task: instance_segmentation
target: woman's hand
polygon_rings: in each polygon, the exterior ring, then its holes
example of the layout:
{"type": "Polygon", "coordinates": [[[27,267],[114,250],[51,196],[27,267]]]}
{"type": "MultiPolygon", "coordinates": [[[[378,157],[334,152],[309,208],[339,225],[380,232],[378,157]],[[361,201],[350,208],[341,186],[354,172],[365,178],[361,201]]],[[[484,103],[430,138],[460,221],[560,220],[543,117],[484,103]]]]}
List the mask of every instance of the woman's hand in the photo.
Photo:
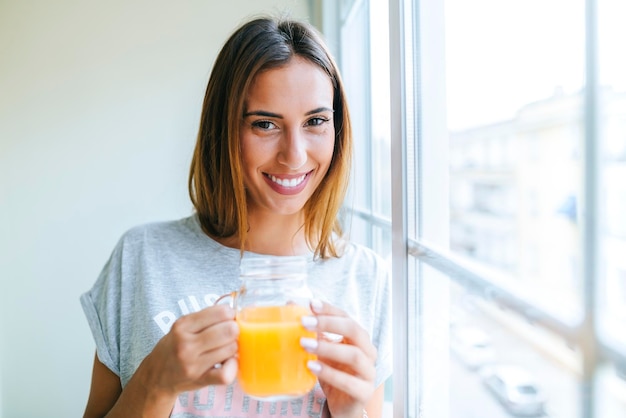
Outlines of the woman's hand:
{"type": "Polygon", "coordinates": [[[235,314],[233,309],[226,305],[217,305],[179,318],[173,325],[169,333],[158,342],[152,351],[142,362],[123,390],[119,378],[96,358],[94,362],[94,372],[89,400],[84,417],[100,417],[105,416],[113,418],[135,416],[169,417],[173,406],[179,393],[217,384],[228,384],[234,381],[237,373],[237,338],[239,330],[234,318],[235,314]]]}
{"type": "Polygon", "coordinates": [[[301,344],[308,351],[314,353],[318,356],[318,362],[310,362],[309,368],[316,375],[327,398],[327,405],[333,418],[362,418],[364,409],[372,397],[375,389],[374,384],[376,374],[375,363],[377,356],[377,351],[371,342],[368,333],[353,319],[348,316],[344,311],[325,303],[315,300],[310,305],[315,316],[303,317],[302,322],[307,329],[318,332],[318,340],[302,339],[301,344]],[[324,337],[324,333],[338,334],[344,338],[340,341],[324,337]]]}
{"type": "Polygon", "coordinates": [[[158,389],[164,393],[173,395],[211,385],[233,383],[237,373],[237,361],[235,357],[238,349],[237,340],[239,329],[234,319],[235,311],[227,305],[216,305],[179,318],[173,325],[169,333],[160,340],[142,364],[147,372],[148,380],[158,389]]]}

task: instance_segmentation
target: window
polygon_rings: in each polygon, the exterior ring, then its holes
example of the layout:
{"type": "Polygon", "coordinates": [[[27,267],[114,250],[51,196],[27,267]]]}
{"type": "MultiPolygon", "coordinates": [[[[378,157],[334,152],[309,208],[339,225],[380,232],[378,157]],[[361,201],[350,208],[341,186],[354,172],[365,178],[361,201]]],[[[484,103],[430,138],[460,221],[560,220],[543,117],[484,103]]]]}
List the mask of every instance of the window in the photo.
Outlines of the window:
{"type": "Polygon", "coordinates": [[[621,0],[532,0],[504,2],[496,0],[347,0],[322,3],[337,15],[339,57],[353,113],[357,151],[353,191],[352,235],[391,259],[394,282],[395,374],[386,400],[393,401],[393,417],[470,418],[473,410],[491,418],[523,413],[543,413],[548,416],[616,418],[626,416],[626,111],[626,66],[621,45],[626,37],[626,4],[621,0]],[[502,394],[517,391],[521,396],[508,399],[502,394]]]}

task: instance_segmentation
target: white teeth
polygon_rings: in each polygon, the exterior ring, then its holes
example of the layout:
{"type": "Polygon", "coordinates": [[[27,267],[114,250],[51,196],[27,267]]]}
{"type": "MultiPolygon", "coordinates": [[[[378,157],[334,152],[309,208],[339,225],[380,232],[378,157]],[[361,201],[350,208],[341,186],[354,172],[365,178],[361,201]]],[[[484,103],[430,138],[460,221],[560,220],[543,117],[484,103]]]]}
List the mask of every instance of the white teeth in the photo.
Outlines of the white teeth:
{"type": "Polygon", "coordinates": [[[287,187],[292,188],[298,186],[303,181],[306,176],[307,175],[303,175],[297,178],[288,179],[284,179],[278,178],[272,175],[269,175],[270,179],[274,182],[282,186],[283,187],[287,187]]]}

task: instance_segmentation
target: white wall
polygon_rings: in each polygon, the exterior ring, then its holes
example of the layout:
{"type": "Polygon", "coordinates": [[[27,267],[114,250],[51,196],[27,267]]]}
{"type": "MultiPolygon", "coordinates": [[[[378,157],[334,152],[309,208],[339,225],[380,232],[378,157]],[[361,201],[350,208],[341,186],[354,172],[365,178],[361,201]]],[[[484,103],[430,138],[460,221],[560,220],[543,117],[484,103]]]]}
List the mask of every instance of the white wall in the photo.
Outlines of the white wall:
{"type": "Polygon", "coordinates": [[[288,11],[295,17],[308,17],[309,0],[185,0],[181,1],[143,0],[84,2],[77,0],[0,1],[0,417],[64,417],[81,416],[87,397],[95,347],[79,303],[79,296],[92,285],[119,236],[128,228],[139,223],[183,217],[192,212],[187,192],[187,175],[205,86],[213,59],[226,37],[246,16],[262,11],[273,13],[288,11]]]}

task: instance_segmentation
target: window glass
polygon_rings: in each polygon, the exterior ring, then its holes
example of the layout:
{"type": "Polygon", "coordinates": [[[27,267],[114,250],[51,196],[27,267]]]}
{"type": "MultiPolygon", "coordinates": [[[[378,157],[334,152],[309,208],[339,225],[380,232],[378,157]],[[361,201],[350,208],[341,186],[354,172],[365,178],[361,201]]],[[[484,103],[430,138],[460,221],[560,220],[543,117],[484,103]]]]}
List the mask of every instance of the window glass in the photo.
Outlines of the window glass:
{"type": "Polygon", "coordinates": [[[501,418],[520,415],[529,416],[580,417],[579,387],[581,362],[579,353],[561,337],[549,333],[513,313],[495,305],[451,282],[450,289],[450,380],[450,417],[468,418],[478,416],[501,418]],[[468,411],[480,411],[477,416],[468,411]]]}
{"type": "Polygon", "coordinates": [[[464,416],[454,414],[453,408],[456,404],[457,400],[449,390],[452,385],[450,371],[449,350],[449,335],[448,331],[449,321],[448,309],[449,299],[449,287],[450,283],[446,276],[422,262],[414,259],[410,264],[414,270],[410,272],[410,282],[417,284],[413,287],[416,304],[414,311],[409,313],[416,322],[415,329],[419,332],[409,337],[410,341],[415,341],[415,350],[409,350],[409,357],[416,356],[414,365],[409,359],[409,376],[411,377],[409,385],[414,384],[413,388],[409,387],[409,393],[418,394],[419,407],[415,409],[409,409],[410,413],[419,410],[423,417],[447,417],[464,416]]]}
{"type": "MultiPolygon", "coordinates": [[[[626,354],[626,337],[623,331],[626,327],[626,234],[626,184],[624,180],[626,176],[626,62],[620,58],[621,41],[626,35],[626,29],[620,19],[626,12],[626,4],[619,0],[598,0],[598,32],[599,114],[599,130],[601,142],[600,153],[600,228],[601,232],[600,259],[601,271],[603,275],[600,291],[600,335],[604,343],[608,344],[615,351],[626,354]]],[[[618,364],[606,364],[599,371],[597,381],[598,400],[596,410],[598,416],[616,418],[626,415],[626,364],[622,362],[618,364]]]]}
{"type": "Polygon", "coordinates": [[[370,105],[371,111],[371,147],[372,163],[370,179],[372,183],[373,211],[380,216],[391,219],[390,135],[389,60],[388,2],[384,0],[370,1],[370,52],[371,58],[370,63],[371,101],[370,105]]]}
{"type": "MultiPolygon", "coordinates": [[[[406,331],[408,358],[403,362],[409,385],[402,389],[409,416],[458,418],[515,416],[533,407],[533,398],[552,417],[587,417],[589,401],[583,385],[582,346],[599,334],[599,360],[585,352],[595,374],[593,392],[594,417],[613,418],[626,416],[626,285],[626,75],[626,62],[623,58],[626,6],[624,0],[531,0],[507,2],[496,0],[447,0],[443,2],[397,1],[402,3],[405,51],[390,59],[401,61],[405,75],[401,94],[392,91],[389,99],[388,1],[339,1],[341,25],[341,64],[352,113],[356,148],[353,205],[356,211],[350,218],[352,237],[391,260],[391,205],[404,204],[410,255],[393,253],[393,264],[408,262],[406,278],[394,277],[394,292],[406,293],[408,306],[395,325],[406,331]],[[598,6],[598,78],[597,128],[599,133],[598,244],[598,277],[589,278],[597,288],[597,327],[581,341],[569,341],[497,303],[490,297],[502,291],[523,303],[515,308],[529,317],[549,316],[559,323],[579,324],[583,316],[583,267],[588,261],[583,240],[585,136],[589,131],[585,84],[585,24],[587,3],[598,6]],[[390,141],[403,140],[406,175],[402,198],[393,201],[390,160],[390,141]],[[389,138],[389,102],[404,101],[404,138],[389,138]]],[[[386,385],[385,416],[390,415],[391,387],[386,385]]]]}
{"type": "Polygon", "coordinates": [[[357,210],[371,211],[371,190],[370,173],[371,143],[370,139],[371,127],[369,118],[370,110],[370,89],[369,66],[370,55],[368,42],[369,36],[369,23],[368,6],[366,1],[360,1],[351,6],[351,2],[342,2],[343,12],[345,19],[342,23],[340,33],[341,47],[340,64],[350,109],[355,151],[351,187],[351,192],[349,206],[354,206],[357,210]],[[348,6],[355,7],[351,11],[348,6]],[[359,45],[358,49],[355,45],[359,45]]]}
{"type": "Polygon", "coordinates": [[[595,405],[594,417],[609,418],[621,418],[626,416],[626,367],[621,366],[609,363],[605,363],[599,367],[596,377],[596,385],[597,401],[595,405]]]}
{"type": "MultiPolygon", "coordinates": [[[[350,193],[347,202],[348,209],[345,220],[352,240],[373,249],[390,264],[391,260],[391,204],[389,100],[389,67],[388,4],[386,0],[368,1],[341,0],[339,4],[340,34],[340,47],[339,61],[350,108],[355,152],[350,193]]],[[[392,379],[386,381],[383,416],[393,415],[392,398],[392,379]]],[[[338,5],[332,0],[326,2],[326,6],[333,8],[338,5]]]]}
{"type": "Polygon", "coordinates": [[[626,2],[619,0],[599,0],[598,5],[598,45],[599,101],[600,165],[600,229],[601,233],[600,264],[603,268],[603,278],[599,305],[603,314],[602,333],[603,340],[626,355],[626,335],[623,331],[626,327],[626,139],[626,63],[622,56],[623,44],[622,40],[626,38],[626,27],[621,19],[626,13],[626,2]]]}
{"type": "Polygon", "coordinates": [[[350,236],[350,239],[355,242],[360,243],[367,246],[371,246],[371,231],[372,227],[369,222],[362,218],[354,214],[348,213],[347,216],[347,221],[350,223],[346,229],[350,236]]]}
{"type": "Polygon", "coordinates": [[[375,248],[378,254],[382,257],[389,263],[389,267],[391,268],[391,231],[389,227],[384,227],[374,226],[373,243],[373,248],[375,248]]]}
{"type": "Polygon", "coordinates": [[[450,153],[450,248],[454,252],[505,274],[512,289],[527,290],[526,296],[543,309],[574,322],[581,318],[581,217],[580,212],[582,168],[581,147],[584,131],[583,95],[584,69],[584,2],[580,0],[537,0],[510,2],[495,0],[447,0],[445,9],[447,119],[450,153]]]}

